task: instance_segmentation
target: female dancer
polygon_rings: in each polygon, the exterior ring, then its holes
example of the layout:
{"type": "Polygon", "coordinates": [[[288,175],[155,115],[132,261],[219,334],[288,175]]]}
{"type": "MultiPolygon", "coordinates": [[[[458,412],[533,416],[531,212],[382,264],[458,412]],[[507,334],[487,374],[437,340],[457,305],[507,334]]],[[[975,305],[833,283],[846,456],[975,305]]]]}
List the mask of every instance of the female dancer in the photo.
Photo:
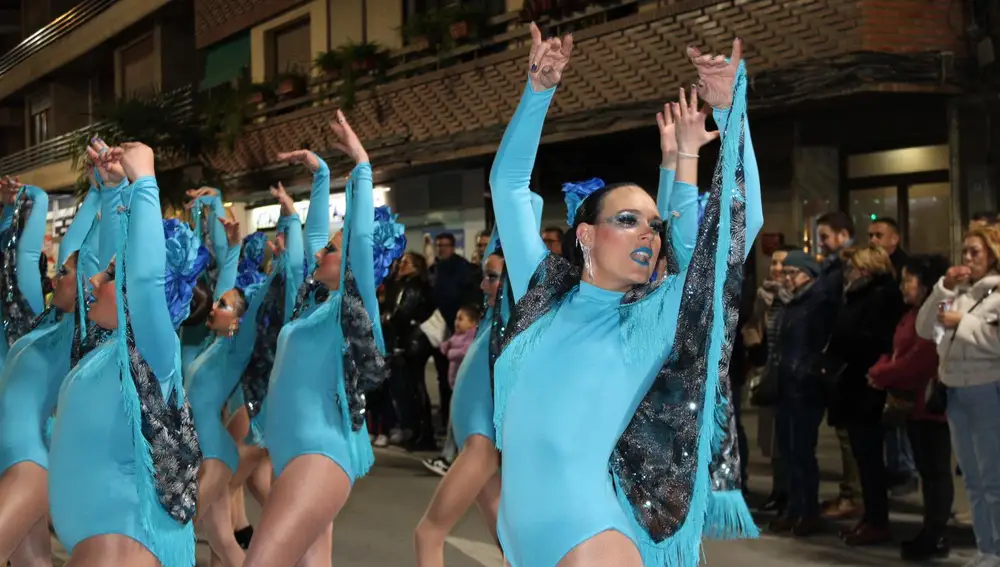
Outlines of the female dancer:
{"type": "Polygon", "coordinates": [[[675,189],[696,184],[698,151],[715,136],[704,130],[706,114],[698,109],[698,93],[717,109],[715,118],[724,138],[710,201],[688,266],[669,257],[664,222],[651,198],[634,184],[612,185],[582,196],[565,250],[570,260],[550,256],[530,221],[527,188],[546,110],[572,51],[572,38],[543,40],[533,24],[528,86],[501,144],[490,176],[495,210],[515,298],[525,298],[510,319],[495,370],[497,443],[504,451],[498,532],[502,546],[512,567],[553,567],[698,565],[701,535],[753,534],[752,520],[742,499],[727,382],[718,378],[727,372],[742,262],[762,222],[756,167],[745,122],[745,79],[737,40],[731,61],[689,51],[701,78],[689,104],[684,93],[674,111],[678,156],[675,189]],[[664,276],[649,282],[660,255],[668,257],[664,276]],[[552,351],[565,353],[553,364],[552,351]]]}
{"type": "Polygon", "coordinates": [[[0,188],[0,198],[5,206],[0,221],[0,251],[3,255],[0,271],[0,285],[4,291],[0,304],[0,315],[3,321],[4,340],[0,341],[0,366],[4,363],[10,347],[30,329],[33,321],[44,309],[41,277],[31,277],[30,274],[39,274],[38,265],[44,236],[49,197],[38,187],[22,184],[8,177],[0,188]]]}
{"type": "MultiPolygon", "coordinates": [[[[444,539],[474,501],[494,536],[500,492],[500,478],[498,472],[500,457],[495,447],[495,430],[493,424],[493,406],[490,345],[499,340],[498,334],[509,314],[503,299],[509,289],[504,268],[504,257],[495,230],[483,259],[483,279],[480,286],[487,306],[475,338],[459,369],[452,400],[451,423],[459,453],[438,487],[414,534],[414,542],[419,567],[444,567],[444,539]]],[[[531,196],[536,223],[536,231],[540,229],[543,200],[534,192],[531,196]]]]}
{"type": "Polygon", "coordinates": [[[59,538],[72,555],[68,566],[120,564],[134,566],[189,567],[195,563],[193,525],[200,452],[181,384],[180,351],[175,325],[184,319],[191,298],[188,294],[185,305],[168,305],[165,282],[167,269],[175,270],[188,261],[188,250],[172,255],[168,264],[152,150],[139,142],[108,150],[87,150],[92,160],[104,164],[120,162],[131,184],[123,196],[122,236],[116,258],[105,272],[92,279],[94,300],[88,318],[115,335],[86,355],[64,380],[58,400],[59,412],[53,432],[50,456],[49,493],[53,523],[59,538]]]}
{"type": "Polygon", "coordinates": [[[248,567],[271,567],[275,565],[330,565],[332,546],[332,522],[347,499],[353,480],[367,473],[374,460],[364,421],[364,393],[385,379],[386,372],[374,278],[372,174],[366,151],[340,111],[332,128],[338,139],[336,146],[356,163],[347,186],[347,208],[343,231],[328,239],[329,224],[324,217],[327,238],[307,237],[309,251],[315,252],[316,266],[313,276],[318,284],[304,287],[291,322],[282,329],[267,399],[265,437],[277,477],[243,566],[248,567]]]}

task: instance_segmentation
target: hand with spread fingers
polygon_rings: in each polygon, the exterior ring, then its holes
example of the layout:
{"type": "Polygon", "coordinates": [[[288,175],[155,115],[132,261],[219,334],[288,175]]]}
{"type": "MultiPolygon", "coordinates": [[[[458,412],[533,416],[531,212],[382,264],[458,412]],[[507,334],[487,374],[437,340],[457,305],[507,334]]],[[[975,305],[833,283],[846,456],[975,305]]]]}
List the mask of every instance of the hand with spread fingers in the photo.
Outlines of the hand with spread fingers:
{"type": "Polygon", "coordinates": [[[214,196],[219,194],[218,190],[211,187],[204,186],[198,189],[190,189],[186,191],[186,195],[190,200],[185,203],[185,209],[191,210],[199,198],[207,196],[214,196]]]}
{"type": "Polygon", "coordinates": [[[140,142],[131,142],[123,144],[119,147],[111,150],[112,159],[116,158],[121,164],[128,179],[134,181],[142,177],[155,176],[154,153],[150,147],[140,142]]]}
{"type": "Polygon", "coordinates": [[[742,56],[742,40],[737,38],[733,41],[731,54],[728,60],[721,55],[702,54],[696,47],[687,47],[687,55],[699,74],[698,91],[702,99],[716,109],[728,109],[732,103],[732,93],[736,75],[742,56]]]}
{"type": "Polygon", "coordinates": [[[561,80],[564,71],[569,62],[573,48],[573,38],[570,33],[562,38],[554,37],[543,41],[540,29],[532,21],[530,28],[532,43],[529,58],[529,74],[533,90],[539,92],[556,86],[561,80]]]}
{"type": "Polygon", "coordinates": [[[281,207],[281,216],[290,216],[296,214],[293,200],[286,191],[281,182],[279,182],[277,186],[271,186],[269,190],[271,194],[278,202],[281,207]]]}
{"type": "Polygon", "coordinates": [[[719,138],[719,131],[707,131],[705,126],[707,117],[711,111],[709,106],[699,110],[699,89],[692,86],[689,98],[682,87],[679,91],[679,102],[673,106],[673,119],[675,124],[678,154],[686,157],[697,156],[701,147],[719,138]]]}
{"type": "Polygon", "coordinates": [[[674,121],[674,107],[678,104],[673,102],[664,104],[663,111],[656,114],[656,119],[660,135],[660,139],[662,159],[661,166],[665,169],[670,170],[676,168],[677,156],[677,148],[676,129],[674,121]]]}
{"type": "MultiPolygon", "coordinates": [[[[274,258],[277,258],[284,254],[286,248],[285,245],[285,237],[283,233],[279,233],[273,241],[267,241],[268,246],[271,251],[274,258]]],[[[274,265],[272,262],[272,266],[274,265]]]]}
{"type": "MultiPolygon", "coordinates": [[[[120,184],[126,177],[126,173],[118,159],[112,159],[112,148],[107,145],[100,137],[95,136],[91,140],[86,150],[89,162],[95,167],[105,186],[110,187],[114,187],[120,184]]],[[[92,182],[96,182],[96,178],[92,178],[92,182]]]]}
{"type": "Polygon", "coordinates": [[[335,122],[331,122],[330,126],[337,139],[333,145],[339,150],[347,155],[357,164],[364,163],[369,161],[369,157],[360,140],[354,131],[341,110],[336,110],[335,122]]]}
{"type": "Polygon", "coordinates": [[[316,156],[309,150],[295,150],[297,151],[286,152],[282,152],[277,155],[277,159],[280,161],[285,161],[306,166],[309,171],[315,173],[319,168],[319,162],[316,156]]]}

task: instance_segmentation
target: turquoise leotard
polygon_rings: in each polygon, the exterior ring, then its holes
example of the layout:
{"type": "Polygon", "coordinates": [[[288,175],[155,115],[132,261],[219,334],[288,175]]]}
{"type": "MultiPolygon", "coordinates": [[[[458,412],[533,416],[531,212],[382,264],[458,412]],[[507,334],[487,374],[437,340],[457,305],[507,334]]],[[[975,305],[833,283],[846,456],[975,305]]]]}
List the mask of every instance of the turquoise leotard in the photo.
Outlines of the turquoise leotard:
{"type": "MultiPolygon", "coordinates": [[[[352,431],[346,408],[337,401],[344,400],[343,357],[344,338],[340,322],[341,291],[331,291],[328,299],[299,318],[286,324],[280,332],[276,356],[268,387],[264,435],[276,475],[280,474],[291,460],[300,455],[315,454],[326,456],[343,469],[352,482],[367,472],[373,459],[366,429],[352,431]]],[[[348,223],[345,227],[344,241],[350,249],[347,257],[371,320],[378,320],[377,302],[375,294],[372,235],[374,220],[371,165],[362,162],[352,171],[348,189],[348,223]]],[[[307,246],[310,257],[329,241],[329,222],[324,215],[322,222],[326,228],[326,236],[309,230],[314,207],[324,212],[319,203],[312,202],[306,225],[307,246]]]]}
{"type": "MultiPolygon", "coordinates": [[[[55,407],[61,382],[69,370],[70,353],[75,325],[75,313],[60,314],[54,306],[45,319],[33,330],[19,339],[12,347],[0,373],[0,474],[14,464],[27,461],[32,462],[44,468],[48,468],[48,451],[45,435],[45,426],[55,407]]],[[[64,263],[69,254],[80,249],[90,233],[96,235],[96,230],[92,230],[100,203],[100,190],[91,188],[63,238],[60,248],[60,266],[64,263]]],[[[86,254],[81,254],[76,267],[80,270],[87,270],[86,254]]],[[[90,247],[97,246],[96,237],[90,240],[90,247]]],[[[86,279],[94,272],[81,272],[86,279]]],[[[30,245],[29,241],[22,239],[22,245],[30,245]]]]}
{"type": "MultiPolygon", "coordinates": [[[[490,334],[488,330],[481,329],[470,346],[458,371],[451,404],[451,420],[455,440],[460,450],[470,435],[479,435],[495,442],[495,430],[493,422],[493,400],[489,370],[489,350],[490,334]]],[[[480,325],[489,325],[489,320],[483,320],[480,325]]]]}
{"type": "MultiPolygon", "coordinates": [[[[534,324],[544,329],[518,356],[506,349],[496,363],[497,404],[502,426],[499,442],[503,449],[502,474],[504,478],[497,531],[505,554],[513,567],[554,567],[573,547],[606,530],[615,530],[635,540],[628,511],[619,503],[608,467],[610,455],[660,368],[674,336],[674,326],[681,299],[682,279],[673,275],[641,301],[633,305],[639,319],[664,323],[639,330],[644,345],[662,345],[662,350],[632,347],[633,336],[623,328],[622,294],[581,282],[550,314],[534,324]]],[[[527,189],[546,111],[555,89],[535,94],[529,84],[501,144],[491,177],[494,207],[515,298],[525,295],[529,280],[548,252],[530,221],[527,189]]],[[[683,271],[697,235],[697,188],[679,183],[668,189],[672,239],[683,271]]],[[[663,171],[660,195],[664,195],[664,180],[671,176],[663,171]]]]}
{"type": "MultiPolygon", "coordinates": [[[[52,521],[61,542],[71,552],[77,544],[90,537],[113,534],[123,535],[133,539],[149,550],[164,567],[190,567],[195,564],[193,528],[190,521],[180,525],[158,502],[144,502],[141,495],[151,482],[151,471],[141,469],[138,462],[133,426],[138,416],[129,414],[124,396],[117,331],[105,343],[85,356],[64,380],[58,399],[58,415],[53,432],[50,455],[49,488],[52,521]]],[[[164,398],[180,389],[180,344],[169,315],[164,288],[165,272],[165,244],[157,184],[153,177],[144,177],[135,181],[124,193],[130,210],[126,255],[128,307],[137,349],[157,378],[164,398]]],[[[125,277],[118,263],[117,278],[125,277]]]]}

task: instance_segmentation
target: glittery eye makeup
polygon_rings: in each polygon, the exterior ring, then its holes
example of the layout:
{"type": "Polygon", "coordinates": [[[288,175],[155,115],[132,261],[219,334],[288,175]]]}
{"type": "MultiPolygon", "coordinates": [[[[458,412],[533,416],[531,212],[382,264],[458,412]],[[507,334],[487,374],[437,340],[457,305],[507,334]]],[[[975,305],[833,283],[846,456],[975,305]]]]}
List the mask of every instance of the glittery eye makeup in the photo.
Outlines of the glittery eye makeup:
{"type": "Polygon", "coordinates": [[[108,281],[114,281],[116,274],[115,264],[113,262],[104,272],[104,274],[107,278],[108,281]]]}
{"type": "Polygon", "coordinates": [[[497,281],[500,277],[499,273],[492,271],[488,270],[484,272],[484,279],[491,282],[497,281]]]}
{"type": "Polygon", "coordinates": [[[332,253],[336,253],[338,249],[336,245],[331,241],[324,248],[325,253],[329,254],[332,253]]]}
{"type": "Polygon", "coordinates": [[[635,211],[624,210],[619,212],[613,216],[606,218],[604,222],[614,227],[624,230],[636,230],[644,221],[654,233],[662,234],[665,228],[665,222],[657,216],[647,221],[635,211]]]}
{"type": "Polygon", "coordinates": [[[56,274],[57,277],[63,277],[67,275],[68,275],[68,269],[64,266],[60,266],[56,274]]]}

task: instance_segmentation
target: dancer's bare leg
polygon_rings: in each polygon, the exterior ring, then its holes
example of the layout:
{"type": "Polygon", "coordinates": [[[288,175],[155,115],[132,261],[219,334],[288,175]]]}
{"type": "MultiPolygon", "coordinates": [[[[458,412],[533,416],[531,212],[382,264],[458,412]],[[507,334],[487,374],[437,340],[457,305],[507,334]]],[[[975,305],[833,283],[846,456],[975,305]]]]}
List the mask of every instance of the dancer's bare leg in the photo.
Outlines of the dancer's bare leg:
{"type": "Polygon", "coordinates": [[[48,527],[48,518],[45,514],[29,531],[11,556],[10,561],[12,567],[52,567],[51,539],[48,527]]]}
{"type": "Polygon", "coordinates": [[[48,514],[48,500],[47,471],[36,463],[30,462],[22,462],[9,467],[0,477],[0,564],[6,564],[24,539],[36,524],[48,514]]]}
{"type": "Polygon", "coordinates": [[[499,546],[499,542],[497,534],[497,524],[501,486],[501,477],[499,472],[491,477],[483,488],[476,497],[476,504],[480,511],[495,543],[499,546]]]}
{"type": "Polygon", "coordinates": [[[220,559],[222,567],[241,567],[245,556],[244,552],[235,539],[231,521],[229,492],[225,491],[216,501],[210,504],[201,516],[200,524],[204,533],[213,552],[220,559]]]}
{"type": "Polygon", "coordinates": [[[202,461],[198,477],[197,511],[194,520],[196,524],[200,521],[204,514],[220,500],[229,497],[230,493],[228,488],[231,475],[229,468],[221,461],[217,459],[212,458],[202,461]]]}
{"type": "Polygon", "coordinates": [[[246,514],[245,497],[243,487],[239,486],[231,490],[231,506],[230,504],[232,526],[234,531],[247,528],[250,524],[246,514]]]}
{"type": "Polygon", "coordinates": [[[265,454],[258,466],[252,472],[245,485],[251,494],[258,503],[263,506],[267,499],[271,491],[274,474],[273,469],[269,455],[265,454]]]}
{"type": "MultiPolygon", "coordinates": [[[[245,406],[241,406],[225,420],[227,429],[237,445],[241,459],[246,446],[244,442],[250,428],[250,419],[245,406]]],[[[237,531],[248,527],[250,523],[246,513],[244,495],[242,485],[231,491],[231,510],[233,514],[233,530],[237,531]]]]}
{"type": "Polygon", "coordinates": [[[461,451],[438,486],[425,514],[415,530],[414,539],[418,567],[444,567],[444,545],[446,536],[474,502],[491,477],[496,475],[499,464],[499,455],[492,441],[480,435],[472,435],[467,439],[461,451]]]}
{"type": "Polygon", "coordinates": [[[160,563],[150,551],[135,540],[125,536],[116,534],[95,536],[84,540],[76,545],[66,567],[105,567],[112,566],[145,567],[161,567],[160,563]]]}
{"type": "Polygon", "coordinates": [[[327,457],[320,455],[300,455],[289,463],[274,484],[271,493],[268,497],[254,537],[244,563],[244,567],[273,567],[279,565],[291,565],[302,559],[324,531],[328,528],[347,500],[351,487],[350,480],[345,471],[327,457]]]}
{"type": "Polygon", "coordinates": [[[296,567],[332,567],[332,545],[333,523],[331,523],[327,529],[321,534],[298,563],[296,567]]]}

